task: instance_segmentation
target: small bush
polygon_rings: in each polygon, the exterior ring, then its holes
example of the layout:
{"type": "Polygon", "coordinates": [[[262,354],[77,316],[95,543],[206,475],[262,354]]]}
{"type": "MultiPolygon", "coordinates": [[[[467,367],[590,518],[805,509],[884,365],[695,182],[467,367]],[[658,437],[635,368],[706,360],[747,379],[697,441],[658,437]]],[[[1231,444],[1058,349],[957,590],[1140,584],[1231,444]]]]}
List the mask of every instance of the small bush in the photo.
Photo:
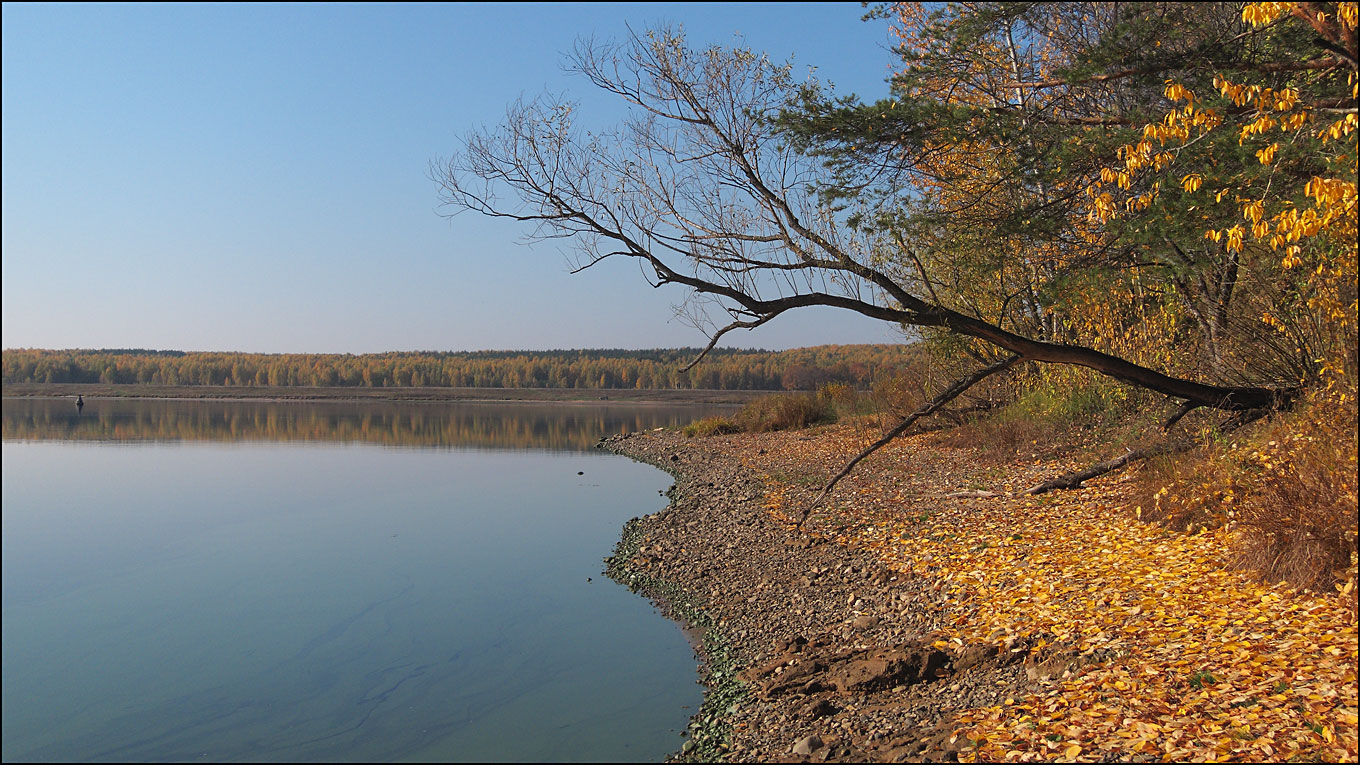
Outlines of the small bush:
{"type": "Polygon", "coordinates": [[[746,404],[734,417],[737,426],[748,432],[764,432],[805,428],[814,425],[836,422],[835,408],[830,396],[823,392],[814,394],[781,394],[763,397],[746,404]]]}
{"type": "Polygon", "coordinates": [[[741,428],[728,417],[714,416],[699,420],[683,427],[683,433],[689,438],[731,434],[741,432],[741,428]]]}
{"type": "Polygon", "coordinates": [[[1030,380],[1011,403],[1000,409],[977,418],[945,438],[943,444],[957,446],[978,446],[993,454],[1006,456],[1032,449],[1040,451],[1036,445],[1050,445],[1070,439],[1071,432],[1114,422],[1129,409],[1130,393],[1126,386],[1085,370],[1059,370],[1045,369],[1030,380]]]}

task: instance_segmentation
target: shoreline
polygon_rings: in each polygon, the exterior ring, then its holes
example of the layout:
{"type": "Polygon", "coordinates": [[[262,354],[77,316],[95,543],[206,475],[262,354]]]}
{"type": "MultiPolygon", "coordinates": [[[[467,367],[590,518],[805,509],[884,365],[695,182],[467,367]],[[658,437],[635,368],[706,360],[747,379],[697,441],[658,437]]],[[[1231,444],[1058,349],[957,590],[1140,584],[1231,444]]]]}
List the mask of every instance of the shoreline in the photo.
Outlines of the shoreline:
{"type": "Polygon", "coordinates": [[[792,522],[830,476],[878,433],[865,424],[691,438],[671,429],[604,438],[598,446],[660,468],[675,477],[668,508],[629,522],[607,570],[678,623],[706,631],[699,672],[708,691],[685,746],[671,760],[751,762],[897,761],[1355,761],[1357,627],[1352,596],[1300,591],[1283,582],[1265,582],[1230,559],[1234,529],[1181,531],[1142,521],[1131,503],[1130,476],[1108,476],[1075,490],[1033,497],[1014,490],[1071,470],[1082,458],[1069,443],[1008,456],[952,440],[948,433],[921,433],[890,445],[857,469],[800,530],[792,522]]]}
{"type": "MultiPolygon", "coordinates": [[[[689,738],[672,761],[937,761],[953,759],[964,742],[951,741],[950,712],[1000,703],[1027,679],[1020,661],[984,651],[954,655],[933,647],[930,638],[936,627],[922,604],[936,596],[930,582],[885,567],[876,553],[797,533],[774,518],[765,505],[766,487],[757,471],[674,431],[609,436],[599,447],[659,468],[675,478],[666,509],[628,522],[606,570],[612,578],[653,601],[662,613],[686,628],[703,632],[701,682],[706,688],[704,703],[689,725],[689,738]]],[[[741,444],[760,454],[770,434],[743,434],[741,444]]]]}
{"type": "Polygon", "coordinates": [[[61,383],[5,383],[0,391],[3,398],[72,398],[80,394],[89,399],[211,400],[216,401],[437,403],[490,402],[563,403],[601,405],[618,404],[708,404],[739,405],[779,391],[739,391],[696,389],[601,389],[393,387],[389,388],[186,386],[142,384],[128,385],[61,383]]]}

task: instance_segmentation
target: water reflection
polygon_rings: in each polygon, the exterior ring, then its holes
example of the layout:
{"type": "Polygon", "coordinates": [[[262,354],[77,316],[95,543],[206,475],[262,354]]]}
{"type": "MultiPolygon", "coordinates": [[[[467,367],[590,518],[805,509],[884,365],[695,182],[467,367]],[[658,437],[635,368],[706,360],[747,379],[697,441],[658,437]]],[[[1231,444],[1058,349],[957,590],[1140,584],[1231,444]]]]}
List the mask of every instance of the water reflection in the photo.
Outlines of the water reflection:
{"type": "Polygon", "coordinates": [[[599,575],[625,519],[661,508],[665,473],[613,455],[584,453],[604,434],[680,423],[716,410],[712,406],[242,402],[89,399],[79,414],[72,399],[6,399],[3,403],[3,500],[0,505],[1,760],[8,761],[658,761],[680,745],[679,730],[700,698],[691,651],[682,634],[642,599],[599,575]]]}
{"type": "Polygon", "coordinates": [[[201,401],[92,399],[81,412],[67,399],[8,399],[3,400],[2,434],[4,440],[151,441],[316,441],[444,448],[531,448],[580,451],[591,449],[603,436],[684,424],[713,414],[730,412],[733,407],[721,405],[624,405],[566,402],[557,404],[490,402],[429,403],[201,401]]]}

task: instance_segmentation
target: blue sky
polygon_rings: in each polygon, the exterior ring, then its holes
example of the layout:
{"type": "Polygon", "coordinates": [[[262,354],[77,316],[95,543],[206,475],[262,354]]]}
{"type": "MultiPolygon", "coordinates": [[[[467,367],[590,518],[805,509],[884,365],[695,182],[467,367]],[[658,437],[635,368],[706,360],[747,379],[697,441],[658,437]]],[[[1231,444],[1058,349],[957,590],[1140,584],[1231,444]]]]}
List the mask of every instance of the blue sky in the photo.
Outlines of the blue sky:
{"type": "MultiPolygon", "coordinates": [[[[352,352],[702,345],[705,337],[672,317],[682,292],[650,289],[632,263],[609,263],[569,276],[562,242],[524,244],[525,228],[468,214],[441,219],[427,164],[454,151],[467,130],[498,122],[511,100],[549,90],[582,100],[582,112],[606,122],[619,108],[561,69],[562,55],[580,36],[616,37],[663,22],[683,25],[692,44],[740,43],[807,67],[845,92],[883,96],[890,58],[886,23],[862,20],[860,4],[578,4],[85,6],[5,3],[3,18],[3,347],[127,347],[264,352],[352,352]]],[[[896,330],[877,322],[829,310],[785,316],[754,332],[728,335],[726,346],[781,348],[827,343],[896,342],[896,330]]]]}

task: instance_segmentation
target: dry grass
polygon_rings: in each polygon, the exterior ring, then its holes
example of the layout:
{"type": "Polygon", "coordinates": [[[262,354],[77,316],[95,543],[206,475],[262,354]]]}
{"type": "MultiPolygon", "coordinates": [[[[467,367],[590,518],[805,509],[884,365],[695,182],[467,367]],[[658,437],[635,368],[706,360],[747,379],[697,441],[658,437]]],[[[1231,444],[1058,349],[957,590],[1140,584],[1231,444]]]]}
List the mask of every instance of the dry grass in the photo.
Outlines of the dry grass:
{"type": "Polygon", "coordinates": [[[713,416],[696,421],[682,428],[684,435],[688,438],[731,434],[741,432],[741,428],[729,417],[713,416]]]}
{"type": "Polygon", "coordinates": [[[1192,453],[1146,466],[1140,476],[1136,502],[1143,517],[1177,529],[1228,526],[1236,531],[1233,558],[1238,566],[1258,571],[1265,580],[1286,580],[1299,587],[1323,592],[1353,582],[1346,595],[1354,601],[1357,506],[1356,406],[1354,397],[1333,395],[1314,399],[1295,412],[1272,419],[1249,433],[1240,433],[1226,439],[1207,434],[1206,445],[1192,453]]]}
{"type": "Polygon", "coordinates": [[[742,430],[748,432],[765,432],[806,428],[814,425],[830,423],[836,421],[836,413],[831,397],[824,392],[804,394],[784,394],[769,396],[751,402],[742,408],[733,419],[742,430]]]}

